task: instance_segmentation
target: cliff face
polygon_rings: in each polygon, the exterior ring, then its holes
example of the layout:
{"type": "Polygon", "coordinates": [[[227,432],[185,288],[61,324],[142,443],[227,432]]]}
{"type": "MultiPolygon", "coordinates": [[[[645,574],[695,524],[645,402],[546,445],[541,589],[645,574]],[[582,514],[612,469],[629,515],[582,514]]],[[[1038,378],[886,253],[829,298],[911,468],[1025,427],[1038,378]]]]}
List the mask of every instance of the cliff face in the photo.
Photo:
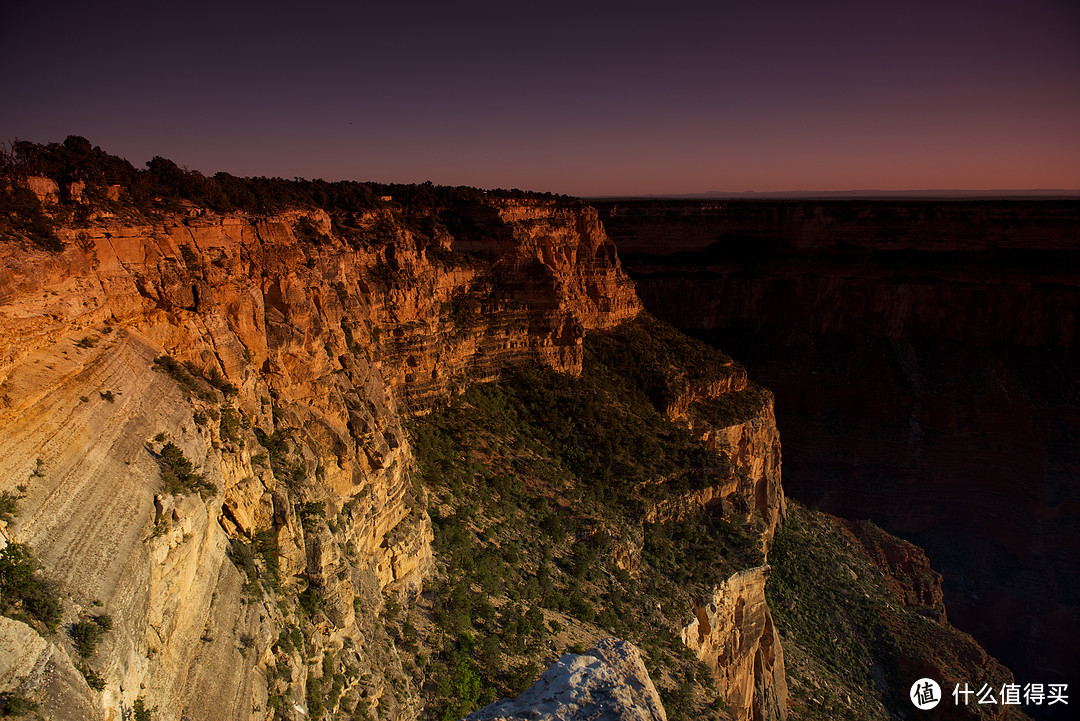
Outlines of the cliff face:
{"type": "Polygon", "coordinates": [[[1076,435],[1080,381],[1076,352],[1080,288],[1075,271],[1080,216],[1075,201],[921,202],[656,202],[601,204],[598,208],[649,311],[685,330],[714,340],[745,362],[753,375],[774,390],[785,451],[785,485],[789,493],[845,517],[868,517],[924,546],[941,574],[950,618],[1025,677],[1066,681],[1076,673],[1077,600],[1072,592],[1080,571],[1074,527],[1078,506],[1076,435]]]}
{"type": "Polygon", "coordinates": [[[786,515],[784,492],[781,482],[781,454],[780,439],[775,420],[773,402],[770,394],[758,413],[742,422],[718,428],[699,418],[690,420],[691,431],[702,438],[708,447],[728,456],[733,462],[741,486],[749,486],[738,497],[751,500],[750,512],[759,516],[764,524],[762,537],[763,551],[767,551],[778,526],[786,515]]]}
{"type": "Polygon", "coordinates": [[[682,640],[717,677],[728,707],[738,721],[787,719],[787,691],[782,646],[765,597],[765,584],[769,576],[769,566],[761,566],[736,573],[716,588],[713,596],[694,609],[695,619],[681,631],[682,640]]]}
{"type": "Polygon", "coordinates": [[[47,340],[107,318],[135,328],[169,348],[188,340],[183,332],[170,329],[196,317],[232,325],[198,332],[224,346],[217,363],[306,383],[326,363],[335,368],[338,359],[305,356],[321,333],[345,350],[348,342],[377,351],[389,388],[413,401],[434,400],[452,387],[452,378],[471,368],[475,380],[500,369],[500,363],[533,358],[564,372],[580,371],[580,342],[584,329],[609,327],[635,315],[639,306],[633,288],[621,272],[615,252],[591,210],[550,207],[539,201],[504,202],[489,208],[478,237],[442,235],[421,241],[392,210],[372,211],[357,220],[350,242],[330,238],[331,222],[323,212],[291,212],[268,218],[208,214],[167,219],[162,225],[134,225],[104,221],[85,229],[60,231],[71,247],[63,256],[22,254],[14,247],[6,248],[0,298],[13,309],[6,322],[0,378],[5,377],[12,362],[47,340]],[[304,220],[320,235],[305,244],[297,241],[296,228],[304,220]],[[43,289],[53,295],[30,302],[25,299],[43,289]],[[303,369],[290,362],[299,354],[304,358],[303,369]]]}
{"type": "MultiPolygon", "coordinates": [[[[338,694],[403,719],[418,713],[416,692],[377,620],[386,593],[417,589],[431,561],[431,529],[422,489],[412,481],[412,457],[399,409],[420,412],[471,380],[492,378],[516,363],[539,363],[570,373],[580,370],[582,333],[610,326],[635,315],[639,305],[593,212],[535,201],[500,201],[484,206],[477,237],[439,236],[421,243],[395,210],[373,212],[356,223],[360,232],[345,242],[320,212],[291,212],[267,218],[192,213],[149,224],[102,218],[86,228],[59,230],[68,247],[61,255],[29,250],[17,242],[0,243],[0,473],[12,486],[25,481],[26,493],[5,538],[27,544],[70,596],[63,604],[65,625],[103,607],[115,623],[89,664],[106,682],[103,693],[80,695],[117,719],[142,695],[166,715],[249,719],[306,708],[309,686],[331,680],[307,673],[304,660],[330,657],[346,682],[338,694]],[[208,483],[197,493],[162,493],[161,471],[170,442],[208,483]],[[296,601],[317,603],[329,625],[310,624],[296,601]]],[[[54,718],[86,718],[72,698],[49,695],[41,707],[54,718]]]]}
{"type": "MultiPolygon", "coordinates": [[[[422,678],[386,619],[397,599],[414,599],[433,568],[432,526],[403,419],[425,414],[473,383],[537,364],[573,375],[582,372],[584,333],[610,329],[638,315],[640,304],[593,210],[553,202],[491,199],[473,204],[451,233],[392,205],[354,218],[346,231],[317,209],[262,216],[211,213],[197,208],[159,216],[101,214],[82,227],[60,226],[61,253],[37,251],[14,239],[0,243],[0,467],[5,492],[24,484],[14,520],[1,526],[2,540],[27,544],[63,590],[61,631],[45,639],[15,620],[3,627],[0,650],[12,663],[0,689],[25,692],[51,719],[126,718],[140,699],[164,716],[245,719],[298,718],[318,714],[323,699],[383,718],[408,719],[420,715],[422,678]],[[97,649],[80,659],[68,628],[106,613],[113,621],[97,649]],[[88,687],[82,676],[102,681],[99,692],[88,687]]],[[[730,473],[713,487],[681,498],[672,519],[704,509],[740,517],[765,551],[784,513],[778,437],[767,393],[736,417],[713,406],[750,392],[744,369],[728,361],[707,381],[677,368],[661,411],[730,460],[730,473]]],[[[711,664],[728,698],[751,698],[746,689],[762,686],[770,714],[782,708],[782,658],[753,663],[773,637],[755,615],[746,624],[711,633],[711,643],[747,646],[730,659],[711,664]]],[[[604,664],[641,666],[632,653],[608,649],[604,664]]],[[[665,717],[654,690],[641,697],[654,716],[665,717]]]]}

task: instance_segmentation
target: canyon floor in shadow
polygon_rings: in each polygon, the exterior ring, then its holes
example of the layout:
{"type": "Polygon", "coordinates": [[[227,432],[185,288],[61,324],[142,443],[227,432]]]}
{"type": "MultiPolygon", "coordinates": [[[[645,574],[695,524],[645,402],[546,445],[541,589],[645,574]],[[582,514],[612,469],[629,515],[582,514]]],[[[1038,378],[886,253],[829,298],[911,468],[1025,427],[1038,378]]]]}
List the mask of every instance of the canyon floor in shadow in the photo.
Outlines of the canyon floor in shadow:
{"type": "Polygon", "coordinates": [[[685,330],[722,345],[776,394],[777,419],[785,447],[785,484],[792,496],[849,519],[868,518],[924,547],[943,577],[949,618],[1012,668],[1019,681],[1077,683],[1079,666],[1073,651],[1080,641],[1080,365],[1076,347],[1080,281],[1080,204],[1073,201],[829,201],[786,202],[622,201],[598,204],[602,217],[648,310],[685,330]]]}

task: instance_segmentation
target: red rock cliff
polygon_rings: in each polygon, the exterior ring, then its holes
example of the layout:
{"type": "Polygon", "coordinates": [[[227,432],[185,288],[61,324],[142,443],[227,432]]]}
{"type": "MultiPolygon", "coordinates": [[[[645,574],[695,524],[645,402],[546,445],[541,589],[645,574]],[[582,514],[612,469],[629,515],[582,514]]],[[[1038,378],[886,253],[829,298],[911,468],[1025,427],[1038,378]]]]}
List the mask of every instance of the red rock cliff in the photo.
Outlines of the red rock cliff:
{"type": "MultiPolygon", "coordinates": [[[[170,717],[264,719],[283,703],[305,708],[306,660],[329,653],[367,680],[346,692],[396,718],[416,717],[418,699],[398,654],[375,620],[385,595],[417,587],[431,560],[431,530],[422,489],[412,481],[412,456],[402,424],[402,408],[418,413],[471,381],[494,378],[514,364],[541,363],[571,374],[580,370],[583,332],[634,317],[640,306],[594,211],[583,206],[492,199],[473,206],[472,234],[420,236],[393,206],[359,217],[347,241],[320,211],[291,211],[268,217],[200,212],[165,216],[153,222],[103,217],[79,229],[60,229],[67,248],[57,255],[5,240],[0,251],[0,476],[27,486],[17,519],[3,530],[5,539],[28,543],[70,596],[64,605],[65,624],[101,606],[117,620],[95,662],[106,688],[99,696],[62,674],[23,679],[54,718],[83,718],[91,706],[116,719],[143,694],[170,717]],[[162,494],[159,461],[166,442],[177,446],[212,487],[181,495],[162,494]],[[279,640],[297,621],[304,598],[318,599],[330,626],[308,629],[301,647],[279,640]],[[279,604],[261,600],[272,578],[285,592],[279,604]],[[270,532],[273,554],[258,555],[270,532]]],[[[67,642],[28,647],[27,670],[41,666],[67,642]]]]}

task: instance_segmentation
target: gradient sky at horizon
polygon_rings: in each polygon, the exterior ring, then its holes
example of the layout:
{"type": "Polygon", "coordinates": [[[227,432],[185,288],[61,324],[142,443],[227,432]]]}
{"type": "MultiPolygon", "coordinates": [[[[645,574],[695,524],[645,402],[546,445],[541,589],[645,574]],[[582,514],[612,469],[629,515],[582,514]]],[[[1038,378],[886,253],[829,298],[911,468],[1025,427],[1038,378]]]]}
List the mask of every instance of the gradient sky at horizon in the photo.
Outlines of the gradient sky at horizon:
{"type": "Polygon", "coordinates": [[[0,140],[56,141],[75,133],[139,166],[157,154],[202,172],[520,188],[588,196],[720,191],[1080,188],[1080,4],[1072,0],[945,0],[890,3],[840,0],[733,3],[709,2],[639,3],[274,3],[6,3],[0,34],[0,58],[8,70],[0,116],[0,140]]]}

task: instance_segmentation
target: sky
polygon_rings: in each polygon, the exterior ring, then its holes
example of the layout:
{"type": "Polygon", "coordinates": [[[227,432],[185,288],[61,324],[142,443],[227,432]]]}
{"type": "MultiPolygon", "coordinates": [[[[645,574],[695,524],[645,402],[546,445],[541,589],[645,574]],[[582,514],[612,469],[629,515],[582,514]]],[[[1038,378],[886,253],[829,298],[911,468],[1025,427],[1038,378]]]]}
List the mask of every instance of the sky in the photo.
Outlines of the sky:
{"type": "Polygon", "coordinates": [[[0,0],[0,58],[6,73],[0,100],[0,140],[58,141],[73,133],[140,166],[156,154],[203,173],[411,182],[531,189],[584,196],[795,190],[1080,188],[1080,3],[1075,0],[922,0],[878,2],[872,0],[656,2],[318,2],[65,2],[0,0]]]}

